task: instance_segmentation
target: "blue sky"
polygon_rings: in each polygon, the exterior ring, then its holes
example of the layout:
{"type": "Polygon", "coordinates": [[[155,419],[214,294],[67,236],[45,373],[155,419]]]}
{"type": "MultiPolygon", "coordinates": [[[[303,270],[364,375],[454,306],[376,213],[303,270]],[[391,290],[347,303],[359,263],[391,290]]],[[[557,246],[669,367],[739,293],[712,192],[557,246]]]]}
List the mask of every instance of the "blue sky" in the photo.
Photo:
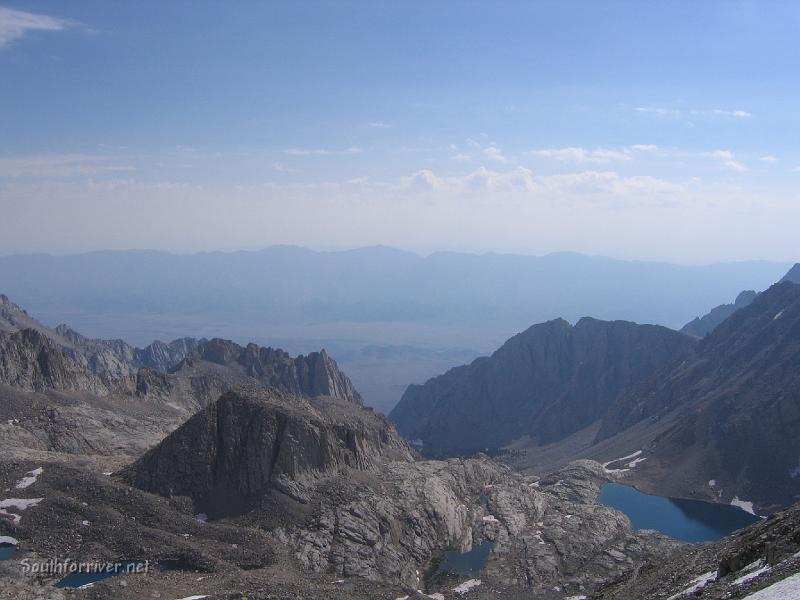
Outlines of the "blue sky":
{"type": "Polygon", "coordinates": [[[800,250],[796,237],[800,175],[800,77],[800,4],[793,2],[236,2],[0,2],[0,204],[6,217],[0,225],[0,253],[146,247],[183,251],[260,247],[283,242],[333,249],[380,243],[426,252],[440,249],[542,253],[559,250],[691,262],[752,258],[796,260],[800,250]]]}

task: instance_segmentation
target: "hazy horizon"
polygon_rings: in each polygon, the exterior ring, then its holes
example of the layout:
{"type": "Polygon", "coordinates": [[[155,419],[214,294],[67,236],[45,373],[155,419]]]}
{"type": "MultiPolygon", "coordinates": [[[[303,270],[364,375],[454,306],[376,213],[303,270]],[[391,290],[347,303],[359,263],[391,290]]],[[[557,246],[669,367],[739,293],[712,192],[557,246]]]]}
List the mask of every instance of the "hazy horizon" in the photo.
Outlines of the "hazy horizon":
{"type": "Polygon", "coordinates": [[[691,261],[670,260],[651,257],[624,257],[587,253],[570,250],[553,250],[540,253],[524,252],[507,252],[491,250],[457,250],[447,249],[419,250],[384,244],[344,247],[316,247],[299,244],[276,244],[258,247],[246,247],[225,249],[177,250],[162,248],[133,247],[127,248],[100,248],[69,252],[22,252],[0,253],[0,259],[21,256],[48,256],[56,258],[105,253],[157,253],[175,256],[194,256],[208,254],[258,253],[283,248],[295,249],[320,254],[337,254],[373,250],[385,250],[413,255],[423,259],[438,255],[448,254],[479,257],[496,256],[539,258],[562,255],[574,255],[588,258],[605,259],[613,261],[635,263],[651,263],[676,266],[695,267],[742,263],[764,263],[782,265],[798,263],[800,259],[774,260],[756,257],[736,260],[705,260],[701,258],[691,261]]]}
{"type": "Polygon", "coordinates": [[[737,260],[797,261],[800,116],[795,109],[800,80],[791,76],[800,55],[794,34],[800,26],[800,8],[795,3],[723,2],[647,4],[623,2],[395,3],[243,2],[232,12],[213,2],[136,5],[77,2],[0,0],[0,67],[4,80],[0,126],[0,255],[46,251],[61,254],[100,249],[153,248],[178,252],[254,248],[283,244],[339,249],[383,244],[424,253],[439,250],[543,255],[554,251],[693,264],[737,260]]]}

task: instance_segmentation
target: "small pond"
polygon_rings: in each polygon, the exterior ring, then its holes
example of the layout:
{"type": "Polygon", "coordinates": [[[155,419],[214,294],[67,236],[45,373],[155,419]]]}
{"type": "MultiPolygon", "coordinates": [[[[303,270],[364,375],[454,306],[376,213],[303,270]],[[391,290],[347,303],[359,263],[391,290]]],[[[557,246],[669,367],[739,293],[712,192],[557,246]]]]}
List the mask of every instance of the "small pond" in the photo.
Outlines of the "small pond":
{"type": "MultiPolygon", "coordinates": [[[[141,573],[146,572],[148,563],[144,561],[127,561],[113,564],[112,568],[86,573],[74,573],[66,576],[56,583],[54,587],[61,588],[76,588],[104,580],[119,575],[130,573],[141,573]]],[[[180,566],[179,561],[169,560],[154,562],[149,563],[149,569],[153,568],[162,571],[180,570],[180,566]]]]}
{"type": "Polygon", "coordinates": [[[645,494],[629,486],[615,483],[607,483],[602,487],[599,501],[626,514],[636,529],[653,529],[679,540],[694,542],[715,541],[737,530],[759,521],[761,519],[735,506],[692,500],[679,499],[645,494]]]}
{"type": "Polygon", "coordinates": [[[11,544],[0,544],[0,561],[10,559],[16,552],[16,546],[11,544]]]}

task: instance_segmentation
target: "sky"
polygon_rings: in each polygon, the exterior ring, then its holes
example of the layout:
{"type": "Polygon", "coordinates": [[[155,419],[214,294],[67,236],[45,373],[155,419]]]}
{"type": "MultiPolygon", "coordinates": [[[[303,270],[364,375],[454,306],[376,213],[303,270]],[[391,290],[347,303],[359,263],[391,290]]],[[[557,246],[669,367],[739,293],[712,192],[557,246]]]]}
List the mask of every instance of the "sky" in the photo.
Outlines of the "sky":
{"type": "Polygon", "coordinates": [[[800,261],[800,109],[800,43],[800,3],[759,1],[553,1],[255,2],[151,1],[143,2],[0,0],[0,254],[43,252],[62,254],[102,249],[152,248],[181,252],[250,249],[285,243],[330,250],[384,244],[425,253],[440,250],[539,254],[562,251],[689,263],[751,259],[800,261]]]}

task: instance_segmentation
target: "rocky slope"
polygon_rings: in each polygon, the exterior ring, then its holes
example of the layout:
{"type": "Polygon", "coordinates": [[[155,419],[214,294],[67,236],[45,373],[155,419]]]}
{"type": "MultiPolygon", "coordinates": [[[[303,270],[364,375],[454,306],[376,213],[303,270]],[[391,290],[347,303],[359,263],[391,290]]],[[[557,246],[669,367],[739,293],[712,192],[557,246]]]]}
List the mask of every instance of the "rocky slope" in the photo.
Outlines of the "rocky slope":
{"type": "Polygon", "coordinates": [[[596,421],[616,397],[632,384],[643,380],[665,364],[689,351],[694,343],[690,337],[662,327],[618,321],[606,322],[584,317],[574,327],[562,319],[534,326],[512,338],[490,357],[478,359],[469,365],[456,368],[419,386],[410,386],[390,417],[408,439],[420,438],[426,447],[462,450],[501,446],[526,435],[537,443],[554,442],[596,421]]]}
{"type": "Polygon", "coordinates": [[[797,284],[800,284],[800,263],[796,263],[790,270],[779,282],[786,282],[786,281],[797,284]]]}
{"type": "MultiPolygon", "coordinates": [[[[751,304],[757,295],[757,292],[749,290],[740,293],[737,297],[733,304],[725,304],[717,306],[704,316],[695,318],[694,320],[686,324],[681,330],[682,332],[697,338],[702,338],[711,332],[720,324],[738,310],[751,304]]],[[[790,282],[800,284],[800,263],[793,266],[781,279],[779,282],[790,282]]]]}
{"type": "Polygon", "coordinates": [[[712,331],[720,324],[738,310],[750,304],[754,300],[757,295],[756,291],[748,290],[740,293],[732,304],[726,304],[720,305],[714,308],[707,314],[701,317],[697,317],[692,321],[686,324],[680,331],[686,334],[698,338],[702,338],[712,331]]]}
{"type": "Polygon", "coordinates": [[[387,420],[350,402],[330,398],[304,399],[268,390],[240,389],[223,397],[196,415],[120,475],[121,480],[144,490],[188,502],[193,512],[204,512],[223,521],[258,527],[289,548],[303,571],[347,577],[355,576],[412,589],[445,589],[458,582],[445,574],[435,576],[437,560],[448,550],[465,551],[482,542],[491,546],[485,566],[480,567],[489,597],[503,590],[511,597],[520,592],[532,598],[557,586],[572,593],[593,589],[628,573],[643,561],[680,544],[649,532],[634,532],[625,516],[596,502],[600,485],[610,477],[600,465],[591,462],[577,463],[540,482],[520,476],[486,458],[419,461],[387,420]]]}
{"type": "Polygon", "coordinates": [[[800,368],[800,285],[785,282],[775,285],[758,296],[751,305],[738,311],[700,342],[692,356],[662,370],[618,399],[609,410],[598,435],[598,440],[605,440],[641,424],[666,424],[647,446],[647,462],[641,465],[639,478],[658,482],[661,489],[675,495],[687,495],[699,488],[705,488],[708,494],[728,500],[734,495],[751,500],[767,510],[793,503],[800,491],[800,368]]]}

